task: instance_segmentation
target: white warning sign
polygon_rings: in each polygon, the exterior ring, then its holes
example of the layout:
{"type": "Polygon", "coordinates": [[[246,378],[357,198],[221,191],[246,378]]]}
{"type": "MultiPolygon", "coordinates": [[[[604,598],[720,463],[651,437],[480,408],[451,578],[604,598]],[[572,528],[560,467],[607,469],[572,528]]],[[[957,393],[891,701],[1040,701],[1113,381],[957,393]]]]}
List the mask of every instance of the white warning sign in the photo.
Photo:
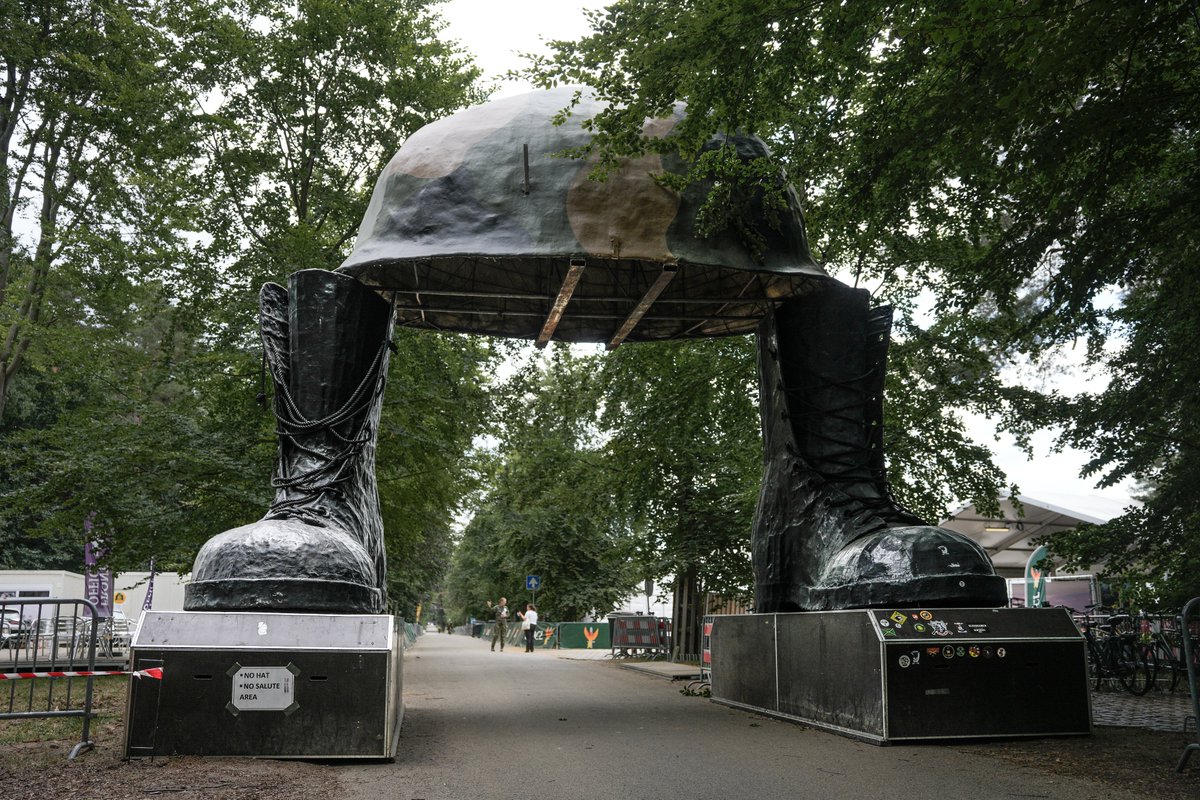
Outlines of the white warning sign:
{"type": "Polygon", "coordinates": [[[289,709],[294,702],[295,676],[284,666],[272,667],[243,667],[233,675],[232,696],[232,705],[240,711],[256,710],[280,711],[289,709]]]}

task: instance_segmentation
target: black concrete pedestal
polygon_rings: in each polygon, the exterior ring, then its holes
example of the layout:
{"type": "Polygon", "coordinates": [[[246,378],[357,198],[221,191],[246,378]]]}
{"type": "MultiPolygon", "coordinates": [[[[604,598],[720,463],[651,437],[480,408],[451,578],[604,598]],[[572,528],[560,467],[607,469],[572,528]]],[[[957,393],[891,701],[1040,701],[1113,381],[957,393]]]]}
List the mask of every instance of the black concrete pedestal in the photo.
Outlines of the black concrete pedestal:
{"type": "Polygon", "coordinates": [[[283,758],[394,758],[402,716],[401,688],[403,636],[394,617],[382,615],[341,615],[227,612],[145,612],[131,646],[132,670],[162,668],[162,679],[131,677],[126,718],[125,753],[130,757],[161,755],[248,756],[283,758]]]}
{"type": "Polygon", "coordinates": [[[799,722],[879,744],[897,741],[1090,734],[1091,716],[1084,641],[1065,609],[903,609],[715,616],[711,633],[712,697],[717,702],[799,722]]]}

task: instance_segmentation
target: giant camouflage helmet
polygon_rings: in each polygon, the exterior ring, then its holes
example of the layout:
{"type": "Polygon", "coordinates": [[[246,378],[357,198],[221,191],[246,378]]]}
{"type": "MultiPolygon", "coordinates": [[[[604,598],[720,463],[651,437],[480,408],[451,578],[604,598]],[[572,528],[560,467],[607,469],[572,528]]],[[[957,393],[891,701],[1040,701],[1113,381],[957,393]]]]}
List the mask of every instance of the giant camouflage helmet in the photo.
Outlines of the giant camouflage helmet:
{"type": "MultiPolygon", "coordinates": [[[[534,339],[541,346],[550,340],[603,342],[612,347],[623,341],[689,338],[751,333],[772,303],[809,292],[829,279],[810,253],[795,191],[786,188],[787,208],[770,222],[757,220],[756,247],[729,230],[705,237],[698,234],[696,216],[712,185],[698,182],[680,193],[663,186],[654,176],[665,171],[683,173],[687,166],[678,155],[648,154],[624,161],[603,181],[591,179],[596,160],[563,155],[588,144],[593,134],[583,124],[604,106],[584,92],[563,124],[553,124],[554,116],[570,106],[579,89],[563,88],[511,97],[476,106],[424,127],[408,138],[379,177],[353,251],[339,270],[394,298],[398,325],[534,339]]],[[[709,144],[731,146],[745,159],[767,154],[765,143],[755,137],[738,135],[715,139],[709,144]]],[[[662,138],[683,118],[682,105],[669,118],[645,121],[644,133],[662,138]]]]}
{"type": "MultiPolygon", "coordinates": [[[[508,98],[464,111],[418,130],[392,159],[377,185],[353,252],[339,271],[305,270],[290,276],[287,287],[267,284],[260,295],[260,329],[273,382],[279,439],[274,502],[263,519],[210,538],[197,557],[184,602],[188,610],[261,609],[380,613],[385,606],[386,572],[373,459],[393,325],[534,339],[607,342],[757,334],[764,473],[751,539],[757,612],[868,607],[962,607],[1003,605],[1007,591],[981,547],[961,536],[929,526],[894,502],[888,485],[883,455],[883,390],[892,310],[870,308],[870,294],[830,279],[810,255],[797,199],[789,189],[784,214],[754,213],[763,196],[740,197],[752,230],[700,236],[695,220],[712,187],[701,182],[676,193],[654,178],[664,172],[682,173],[688,167],[678,155],[653,153],[619,162],[606,182],[591,180],[593,161],[564,156],[589,144],[592,133],[582,124],[603,107],[585,96],[561,126],[552,119],[574,101],[575,90],[563,89],[508,98]]],[[[733,134],[710,141],[748,159],[767,153],[762,141],[733,134]]],[[[669,118],[644,123],[647,136],[664,137],[683,117],[679,107],[669,118]]]]}

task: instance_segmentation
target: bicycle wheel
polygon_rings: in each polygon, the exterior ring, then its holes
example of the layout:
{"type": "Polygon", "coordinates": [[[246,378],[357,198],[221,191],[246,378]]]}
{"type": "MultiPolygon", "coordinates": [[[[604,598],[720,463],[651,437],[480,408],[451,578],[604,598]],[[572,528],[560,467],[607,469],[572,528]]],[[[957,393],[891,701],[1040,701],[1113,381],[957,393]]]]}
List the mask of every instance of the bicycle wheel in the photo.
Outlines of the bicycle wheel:
{"type": "Polygon", "coordinates": [[[1157,660],[1158,676],[1166,690],[1174,693],[1181,681],[1186,684],[1186,667],[1182,664],[1181,659],[1177,657],[1170,644],[1165,638],[1160,638],[1155,641],[1154,652],[1157,660]]]}
{"type": "Polygon", "coordinates": [[[1122,686],[1133,695],[1140,696],[1146,694],[1153,682],[1153,675],[1147,658],[1146,649],[1137,642],[1130,640],[1125,640],[1116,645],[1119,649],[1117,653],[1118,667],[1118,678],[1122,686]]]}
{"type": "Polygon", "coordinates": [[[1105,676],[1104,659],[1104,652],[1102,646],[1093,639],[1087,639],[1086,644],[1087,677],[1094,690],[1098,690],[1102,688],[1105,676]]]}

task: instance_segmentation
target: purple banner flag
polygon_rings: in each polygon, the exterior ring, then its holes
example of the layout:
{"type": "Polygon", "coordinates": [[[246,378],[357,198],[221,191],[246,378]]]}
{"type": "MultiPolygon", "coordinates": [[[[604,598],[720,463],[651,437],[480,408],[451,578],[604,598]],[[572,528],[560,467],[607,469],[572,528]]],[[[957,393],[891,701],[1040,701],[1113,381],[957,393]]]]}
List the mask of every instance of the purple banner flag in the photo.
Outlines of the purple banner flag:
{"type": "MultiPolygon", "coordinates": [[[[111,568],[97,569],[97,565],[106,553],[96,542],[88,541],[85,545],[85,598],[95,606],[98,618],[108,618],[112,616],[113,602],[113,580],[111,568]]],[[[93,525],[92,512],[84,522],[85,531],[91,532],[93,525]]],[[[84,608],[85,616],[90,616],[90,609],[84,608]]]]}
{"type": "MultiPolygon", "coordinates": [[[[113,598],[113,581],[111,568],[103,568],[98,570],[88,572],[85,576],[85,598],[95,606],[97,615],[101,618],[108,618],[112,616],[113,598]]],[[[90,615],[90,611],[85,607],[84,611],[85,615],[90,615]]]]}

